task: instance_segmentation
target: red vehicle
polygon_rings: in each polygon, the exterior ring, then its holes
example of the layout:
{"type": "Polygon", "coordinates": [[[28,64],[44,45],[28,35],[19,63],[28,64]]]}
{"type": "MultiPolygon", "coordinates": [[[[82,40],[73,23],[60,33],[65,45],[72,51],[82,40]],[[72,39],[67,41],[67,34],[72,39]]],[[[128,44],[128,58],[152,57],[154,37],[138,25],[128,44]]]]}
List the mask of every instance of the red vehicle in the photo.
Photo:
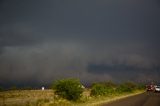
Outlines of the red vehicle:
{"type": "Polygon", "coordinates": [[[146,85],[146,90],[149,91],[154,91],[155,89],[155,85],[151,85],[153,84],[150,85],[146,85]]]}

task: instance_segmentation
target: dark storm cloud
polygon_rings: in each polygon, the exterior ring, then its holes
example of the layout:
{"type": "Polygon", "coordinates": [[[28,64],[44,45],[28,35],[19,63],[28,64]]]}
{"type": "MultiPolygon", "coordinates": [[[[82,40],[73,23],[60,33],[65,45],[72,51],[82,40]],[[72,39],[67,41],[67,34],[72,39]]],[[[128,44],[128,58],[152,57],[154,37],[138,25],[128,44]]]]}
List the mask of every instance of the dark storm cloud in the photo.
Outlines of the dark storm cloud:
{"type": "Polygon", "coordinates": [[[152,78],[154,75],[154,80],[158,80],[159,72],[158,72],[160,68],[158,67],[152,67],[151,69],[147,68],[148,69],[144,68],[130,65],[122,64],[92,64],[88,65],[88,71],[92,73],[97,74],[103,75],[104,74],[108,74],[117,78],[117,79],[121,79],[121,81],[125,81],[127,79],[129,80],[141,82],[141,81],[145,82],[153,80],[152,78]],[[141,76],[144,75],[143,77],[141,76]],[[144,73],[145,71],[145,74],[144,73]],[[144,77],[145,76],[145,79],[144,77]]]}
{"type": "Polygon", "coordinates": [[[66,77],[77,77],[87,82],[93,81],[114,80],[122,79],[120,77],[124,76],[124,80],[146,80],[146,78],[155,80],[159,80],[158,76],[160,72],[159,68],[160,64],[160,49],[159,44],[160,36],[160,4],[158,0],[103,0],[67,0],[46,0],[48,1],[40,0],[2,0],[0,3],[0,68],[1,72],[0,77],[1,83],[12,82],[16,81],[20,83],[25,81],[25,83],[34,81],[36,82],[47,83],[55,79],[58,79],[66,77]],[[126,74],[122,73],[126,70],[126,74]]]}

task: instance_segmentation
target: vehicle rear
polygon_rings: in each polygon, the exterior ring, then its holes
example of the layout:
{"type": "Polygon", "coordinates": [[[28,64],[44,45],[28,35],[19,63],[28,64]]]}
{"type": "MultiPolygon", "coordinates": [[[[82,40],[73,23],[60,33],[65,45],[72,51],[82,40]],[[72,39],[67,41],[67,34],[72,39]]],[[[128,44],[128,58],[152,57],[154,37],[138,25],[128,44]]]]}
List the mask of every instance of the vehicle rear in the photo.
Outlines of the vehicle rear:
{"type": "Polygon", "coordinates": [[[147,91],[155,91],[155,86],[153,85],[147,85],[146,88],[147,91]]]}
{"type": "Polygon", "coordinates": [[[155,86],[155,92],[160,92],[160,85],[156,85],[158,86],[155,86]]]}

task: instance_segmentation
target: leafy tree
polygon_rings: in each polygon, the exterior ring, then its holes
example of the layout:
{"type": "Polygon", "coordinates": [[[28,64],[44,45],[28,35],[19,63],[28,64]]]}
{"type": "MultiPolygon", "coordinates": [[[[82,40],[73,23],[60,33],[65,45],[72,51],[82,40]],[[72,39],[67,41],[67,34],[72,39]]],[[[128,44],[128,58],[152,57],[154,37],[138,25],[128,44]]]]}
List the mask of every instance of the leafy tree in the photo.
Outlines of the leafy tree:
{"type": "Polygon", "coordinates": [[[59,95],[61,97],[66,99],[75,101],[79,99],[80,99],[81,95],[82,95],[83,91],[82,85],[79,80],[75,79],[62,79],[64,80],[59,80],[54,83],[53,86],[54,91],[55,89],[55,94],[59,95]]]}

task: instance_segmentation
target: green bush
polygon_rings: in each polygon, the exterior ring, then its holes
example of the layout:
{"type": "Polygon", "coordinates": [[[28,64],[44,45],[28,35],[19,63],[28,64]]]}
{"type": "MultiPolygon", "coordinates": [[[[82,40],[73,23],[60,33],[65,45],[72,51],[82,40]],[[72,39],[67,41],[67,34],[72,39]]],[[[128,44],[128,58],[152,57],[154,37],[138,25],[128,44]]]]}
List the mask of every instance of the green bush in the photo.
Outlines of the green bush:
{"type": "Polygon", "coordinates": [[[137,85],[131,82],[126,82],[118,86],[116,91],[120,93],[131,92],[133,92],[137,87],[137,85]]]}
{"type": "Polygon", "coordinates": [[[104,83],[94,83],[92,86],[91,91],[91,95],[94,96],[103,96],[112,94],[114,91],[113,87],[109,86],[108,86],[104,83]]]}
{"type": "Polygon", "coordinates": [[[116,84],[111,81],[106,82],[104,83],[107,87],[112,88],[116,88],[118,86],[116,84]]]}
{"type": "Polygon", "coordinates": [[[137,89],[140,90],[145,90],[146,87],[145,84],[140,83],[137,85],[137,89]]]}
{"type": "Polygon", "coordinates": [[[55,89],[55,94],[59,95],[61,97],[66,99],[75,101],[79,99],[80,99],[81,95],[82,97],[83,90],[82,85],[79,80],[75,79],[62,79],[64,80],[59,80],[54,83],[53,86],[54,91],[55,89]]]}

